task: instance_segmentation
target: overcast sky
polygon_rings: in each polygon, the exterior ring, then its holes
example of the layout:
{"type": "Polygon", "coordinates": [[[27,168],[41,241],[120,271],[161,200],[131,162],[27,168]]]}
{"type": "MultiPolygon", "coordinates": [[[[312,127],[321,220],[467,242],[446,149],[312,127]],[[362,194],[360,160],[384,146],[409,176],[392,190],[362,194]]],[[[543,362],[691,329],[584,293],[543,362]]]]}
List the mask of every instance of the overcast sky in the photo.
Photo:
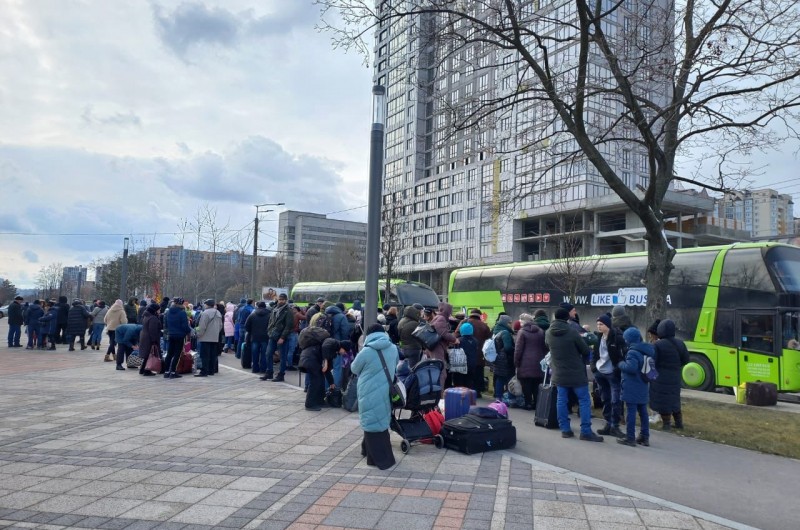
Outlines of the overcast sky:
{"type": "MultiPolygon", "coordinates": [[[[307,0],[0,0],[0,191],[0,277],[10,278],[18,287],[31,287],[40,268],[49,264],[82,265],[119,251],[126,233],[161,246],[175,244],[179,222],[209,203],[217,212],[220,223],[239,229],[253,220],[256,203],[286,202],[286,208],[327,213],[365,205],[372,76],[359,57],[331,49],[329,36],[314,30],[320,12],[307,0]]],[[[759,185],[775,184],[800,199],[800,184],[794,155],[788,150],[765,158],[767,167],[759,185]]],[[[262,249],[273,244],[277,235],[277,213],[263,215],[262,249]]],[[[334,214],[337,218],[364,221],[367,208],[334,214]]]]}

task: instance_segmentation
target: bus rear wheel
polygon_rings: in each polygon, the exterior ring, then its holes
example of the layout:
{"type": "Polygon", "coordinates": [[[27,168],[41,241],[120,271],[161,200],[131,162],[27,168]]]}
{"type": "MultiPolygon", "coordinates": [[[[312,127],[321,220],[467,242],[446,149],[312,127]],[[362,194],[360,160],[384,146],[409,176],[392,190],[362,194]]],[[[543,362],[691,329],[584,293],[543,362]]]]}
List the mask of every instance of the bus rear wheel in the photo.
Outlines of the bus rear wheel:
{"type": "Polygon", "coordinates": [[[716,386],[714,369],[710,361],[704,356],[699,354],[691,353],[689,362],[683,368],[682,375],[684,387],[690,389],[704,391],[713,391],[716,386]]]}

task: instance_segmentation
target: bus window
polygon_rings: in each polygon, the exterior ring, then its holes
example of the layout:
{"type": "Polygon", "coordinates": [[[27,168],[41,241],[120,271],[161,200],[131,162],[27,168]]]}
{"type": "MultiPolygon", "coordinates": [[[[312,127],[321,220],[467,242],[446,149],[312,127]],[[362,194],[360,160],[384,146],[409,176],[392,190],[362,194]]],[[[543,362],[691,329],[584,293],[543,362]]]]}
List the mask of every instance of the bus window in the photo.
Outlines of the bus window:
{"type": "Polygon", "coordinates": [[[509,276],[512,270],[509,266],[505,268],[495,268],[484,270],[481,276],[480,281],[481,290],[506,292],[509,276]]]}
{"type": "Polygon", "coordinates": [[[747,248],[743,249],[732,249],[726,254],[721,275],[718,307],[732,308],[749,307],[774,308],[777,304],[777,292],[769,274],[759,248],[747,248]]]}
{"type": "Polygon", "coordinates": [[[393,290],[396,294],[397,300],[401,305],[406,306],[418,303],[426,307],[430,307],[434,308],[438,306],[439,299],[435,292],[427,285],[414,283],[400,283],[393,286],[393,290]]]}
{"type": "Polygon", "coordinates": [[[581,271],[582,275],[587,276],[587,281],[590,286],[616,287],[639,287],[642,285],[641,281],[645,278],[646,268],[646,257],[638,257],[610,258],[601,258],[598,262],[596,269],[589,268],[581,271]]]}
{"type": "Polygon", "coordinates": [[[783,348],[800,349],[800,312],[785,312],[781,314],[782,326],[783,348]]]}
{"type": "Polygon", "coordinates": [[[708,285],[715,258],[719,251],[715,250],[714,251],[696,252],[691,252],[683,254],[676,254],[673,260],[674,267],[670,273],[669,282],[669,286],[676,286],[695,285],[704,287],[708,285]]]}
{"type": "Polygon", "coordinates": [[[458,292],[467,292],[480,290],[480,282],[481,270],[464,270],[458,272],[453,282],[453,291],[458,292]]]}
{"type": "Polygon", "coordinates": [[[719,309],[717,314],[714,331],[714,342],[717,344],[735,347],[737,346],[736,337],[734,330],[734,310],[729,310],[719,309]]]}
{"type": "Polygon", "coordinates": [[[766,261],[783,291],[788,292],[800,292],[800,249],[792,247],[777,247],[768,250],[765,256],[766,261]]]}
{"type": "Polygon", "coordinates": [[[746,350],[768,353],[774,353],[774,315],[760,315],[754,314],[740,313],[741,340],[742,348],[746,350]]]}
{"type": "Polygon", "coordinates": [[[515,266],[508,278],[508,283],[507,287],[508,291],[516,292],[545,291],[555,289],[553,284],[548,277],[549,266],[538,264],[515,266]]]}

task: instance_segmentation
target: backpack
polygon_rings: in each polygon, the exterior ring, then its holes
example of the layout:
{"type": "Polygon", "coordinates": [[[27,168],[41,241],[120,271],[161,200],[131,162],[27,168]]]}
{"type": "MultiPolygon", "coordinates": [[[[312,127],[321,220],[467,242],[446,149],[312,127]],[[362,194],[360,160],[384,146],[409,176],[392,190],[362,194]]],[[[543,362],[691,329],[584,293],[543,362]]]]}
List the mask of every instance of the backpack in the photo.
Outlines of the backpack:
{"type": "Polygon", "coordinates": [[[486,340],[482,346],[482,350],[485,360],[491,363],[496,360],[498,351],[496,345],[496,340],[500,334],[498,333],[491,338],[486,340]]]}
{"type": "Polygon", "coordinates": [[[462,348],[452,348],[448,350],[448,357],[450,366],[448,371],[463,374],[468,374],[468,363],[466,354],[462,348]]]}
{"type": "Polygon", "coordinates": [[[331,337],[333,337],[333,317],[325,313],[322,313],[315,323],[316,326],[324,329],[328,332],[331,337]]]}
{"type": "Polygon", "coordinates": [[[657,370],[655,366],[655,359],[647,355],[643,355],[643,360],[642,367],[640,371],[641,378],[645,383],[649,383],[655,381],[659,375],[657,370]]]}

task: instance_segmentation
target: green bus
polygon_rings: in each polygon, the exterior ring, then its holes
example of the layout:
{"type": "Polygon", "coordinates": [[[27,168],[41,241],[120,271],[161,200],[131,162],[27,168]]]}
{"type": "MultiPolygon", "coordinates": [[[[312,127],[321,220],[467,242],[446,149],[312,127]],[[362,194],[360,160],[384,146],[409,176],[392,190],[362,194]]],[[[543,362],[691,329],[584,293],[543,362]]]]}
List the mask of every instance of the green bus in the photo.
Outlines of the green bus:
{"type": "MultiPolygon", "coordinates": [[[[319,297],[334,303],[341,302],[349,309],[355,300],[359,300],[363,304],[365,300],[365,281],[348,281],[346,282],[301,282],[294,285],[291,292],[291,299],[298,304],[314,304],[319,297]]],[[[378,298],[379,308],[386,304],[401,308],[416,303],[435,310],[439,301],[437,294],[426,284],[398,279],[392,279],[390,292],[388,298],[384,297],[385,280],[380,281],[378,298]]]]}
{"type": "MultiPolygon", "coordinates": [[[[666,316],[676,322],[678,337],[684,340],[691,353],[691,362],[683,368],[683,378],[686,388],[712,391],[716,386],[733,387],[747,381],[769,381],[785,392],[800,392],[800,320],[800,247],[778,243],[760,242],[677,250],[669,280],[666,316]]],[[[455,269],[449,277],[449,301],[454,307],[466,310],[479,307],[491,323],[502,310],[514,317],[544,308],[550,317],[561,302],[571,302],[577,309],[580,317],[594,329],[596,317],[622,304],[636,326],[643,330],[651,324],[645,321],[647,293],[644,283],[647,252],[636,253],[575,258],[575,262],[588,262],[589,266],[571,268],[586,271],[573,300],[557,287],[560,260],[529,262],[455,269]]]]}

